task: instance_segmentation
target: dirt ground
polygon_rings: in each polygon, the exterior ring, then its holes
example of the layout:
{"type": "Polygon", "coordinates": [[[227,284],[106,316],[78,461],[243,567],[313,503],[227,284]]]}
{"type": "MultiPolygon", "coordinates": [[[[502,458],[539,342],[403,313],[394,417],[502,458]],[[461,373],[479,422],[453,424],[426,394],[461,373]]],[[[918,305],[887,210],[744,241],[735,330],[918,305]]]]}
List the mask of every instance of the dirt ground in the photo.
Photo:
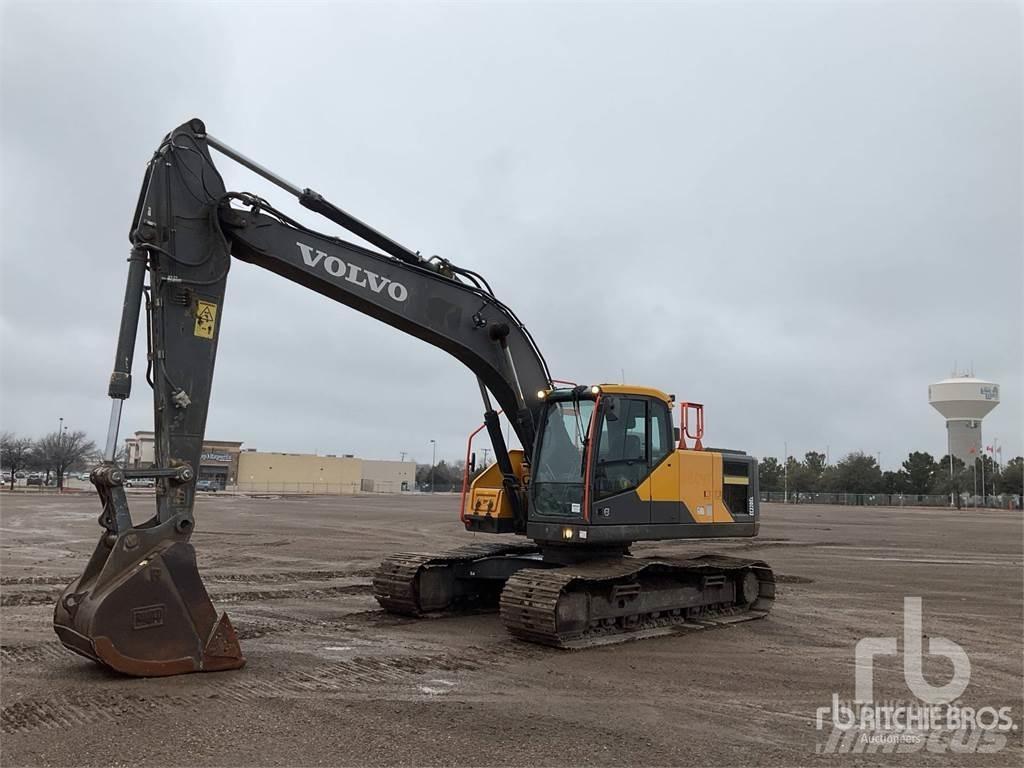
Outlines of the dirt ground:
{"type": "MultiPolygon", "coordinates": [[[[773,613],[765,620],[577,652],[555,651],[510,640],[494,614],[418,621],[383,615],[370,594],[370,574],[383,554],[403,550],[429,551],[472,541],[457,523],[452,496],[393,496],[275,499],[211,496],[199,501],[195,537],[200,566],[216,605],[233,617],[249,664],[241,671],[148,680],[118,677],[61,648],[50,628],[52,605],[62,586],[82,569],[98,536],[98,503],[93,496],[2,496],[2,507],[2,668],[0,761],[4,766],[79,765],[716,765],[1022,765],[1022,706],[1022,520],[1020,512],[765,505],[759,539],[641,546],[635,553],[713,551],[768,560],[781,586],[773,613]],[[971,659],[971,679],[960,701],[973,707],[1011,707],[1016,726],[998,751],[945,748],[829,754],[830,714],[820,731],[815,711],[854,694],[854,645],[865,637],[903,636],[903,597],[923,597],[923,634],[958,642],[971,659]]],[[[900,656],[877,658],[874,673],[875,700],[911,700],[900,656]]],[[[925,656],[924,674],[936,686],[949,680],[953,667],[943,657],[925,656]]],[[[152,503],[144,493],[131,494],[137,513],[152,503]]]]}

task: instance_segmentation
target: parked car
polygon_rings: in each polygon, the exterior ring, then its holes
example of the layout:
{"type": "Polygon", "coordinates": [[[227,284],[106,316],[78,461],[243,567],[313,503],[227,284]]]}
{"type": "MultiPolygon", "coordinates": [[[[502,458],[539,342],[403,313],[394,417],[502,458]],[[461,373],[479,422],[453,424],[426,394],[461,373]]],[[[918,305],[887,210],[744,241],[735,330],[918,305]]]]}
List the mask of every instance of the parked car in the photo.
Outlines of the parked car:
{"type": "Polygon", "coordinates": [[[155,487],[155,480],[152,478],[133,478],[125,480],[124,486],[130,488],[134,487],[139,488],[151,488],[155,487]]]}
{"type": "Polygon", "coordinates": [[[45,485],[45,476],[39,473],[31,473],[26,480],[26,485],[34,485],[41,486],[45,485]]]}
{"type": "Polygon", "coordinates": [[[196,486],[196,490],[199,491],[215,492],[220,489],[215,481],[206,479],[197,480],[196,486]]]}

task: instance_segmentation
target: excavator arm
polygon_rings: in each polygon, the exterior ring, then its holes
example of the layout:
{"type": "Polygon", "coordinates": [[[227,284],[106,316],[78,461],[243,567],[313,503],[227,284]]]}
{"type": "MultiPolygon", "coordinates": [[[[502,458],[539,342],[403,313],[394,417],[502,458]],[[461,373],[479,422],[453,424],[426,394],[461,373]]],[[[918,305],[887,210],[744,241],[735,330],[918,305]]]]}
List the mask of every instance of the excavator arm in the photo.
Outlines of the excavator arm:
{"type": "MultiPolygon", "coordinates": [[[[148,165],[130,233],[132,248],[115,362],[108,392],[113,401],[104,462],[90,474],[104,505],[99,519],[104,532],[82,576],[67,588],[56,605],[54,627],[63,644],[75,651],[128,674],[153,675],[235,668],[245,663],[227,614],[217,617],[198,572],[191,543],[195,491],[231,258],[253,263],[446,351],[468,367],[478,379],[489,435],[522,531],[525,527],[525,495],[514,471],[489,393],[507,415],[529,460],[542,404],[533,394],[552,386],[547,366],[527,329],[478,274],[437,258],[426,260],[307,189],[299,189],[206,133],[203,122],[192,119],[167,135],[148,165]],[[147,321],[147,380],[154,394],[155,462],[149,469],[122,468],[114,462],[122,403],[131,394],[133,354],[142,305],[147,321]],[[228,192],[211,156],[211,146],[296,196],[300,203],[381,249],[380,253],[307,228],[252,194],[228,192]],[[141,525],[133,523],[123,486],[125,479],[141,476],[156,478],[156,514],[141,525]]],[[[301,320],[288,317],[280,320],[301,330],[301,320]]]]}

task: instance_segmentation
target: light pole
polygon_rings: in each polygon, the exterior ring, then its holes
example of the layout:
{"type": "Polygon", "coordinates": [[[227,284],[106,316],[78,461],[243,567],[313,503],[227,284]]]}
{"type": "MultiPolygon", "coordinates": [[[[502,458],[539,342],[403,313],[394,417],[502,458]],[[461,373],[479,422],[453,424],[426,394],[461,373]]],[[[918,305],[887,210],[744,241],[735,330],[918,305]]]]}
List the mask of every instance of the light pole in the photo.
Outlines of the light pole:
{"type": "Polygon", "coordinates": [[[407,453],[408,452],[403,451],[399,453],[401,453],[401,456],[400,461],[403,462],[405,461],[405,457],[407,453]]]}
{"type": "Polygon", "coordinates": [[[986,506],[985,476],[984,457],[985,458],[983,448],[980,452],[979,460],[981,465],[981,485],[982,507],[986,506]]]}
{"type": "Polygon", "coordinates": [[[996,491],[996,478],[999,473],[999,462],[997,457],[1001,455],[1001,451],[998,445],[998,438],[993,438],[991,448],[992,461],[993,465],[992,470],[992,486],[993,494],[995,497],[996,491]]]}
{"type": "Polygon", "coordinates": [[[951,508],[955,506],[955,498],[958,492],[957,488],[955,486],[953,456],[951,450],[951,434],[949,424],[947,421],[947,452],[949,459],[950,481],[950,486],[951,490],[950,495],[950,506],[951,508]]]}
{"type": "Polygon", "coordinates": [[[432,439],[429,441],[432,445],[432,450],[431,481],[431,493],[435,493],[435,478],[436,456],[436,440],[432,439]]]}
{"type": "Polygon", "coordinates": [[[788,503],[788,442],[784,442],[784,503],[788,503]]]}
{"type": "Polygon", "coordinates": [[[973,495],[972,504],[975,508],[977,505],[977,456],[975,456],[973,463],[973,495]]]}
{"type": "MultiPolygon", "coordinates": [[[[63,424],[63,417],[59,417],[59,423],[57,437],[58,437],[57,444],[57,449],[59,453],[62,450],[63,446],[63,433],[64,429],[63,424]]],[[[46,476],[46,482],[49,483],[50,477],[50,469],[47,469],[46,476]]],[[[58,481],[58,486],[60,485],[60,481],[58,481]]]]}

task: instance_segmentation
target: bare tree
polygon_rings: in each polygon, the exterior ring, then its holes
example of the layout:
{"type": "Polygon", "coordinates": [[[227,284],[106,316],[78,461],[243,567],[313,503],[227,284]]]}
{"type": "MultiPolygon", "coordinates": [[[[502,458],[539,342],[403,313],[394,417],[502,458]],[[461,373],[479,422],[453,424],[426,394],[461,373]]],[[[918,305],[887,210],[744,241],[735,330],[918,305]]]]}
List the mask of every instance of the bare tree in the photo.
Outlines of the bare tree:
{"type": "Polygon", "coordinates": [[[88,459],[95,454],[97,449],[95,443],[87,438],[85,433],[81,431],[70,432],[64,431],[63,433],[53,432],[40,439],[36,444],[36,453],[41,464],[48,472],[52,470],[56,475],[58,489],[63,489],[64,473],[72,469],[79,469],[86,466],[88,459]]]}
{"type": "Polygon", "coordinates": [[[0,465],[8,469],[10,473],[9,482],[12,491],[15,484],[15,473],[28,465],[31,459],[33,448],[33,441],[29,438],[24,438],[5,431],[0,436],[0,465]]]}
{"type": "MultiPolygon", "coordinates": [[[[102,447],[97,447],[86,459],[87,463],[93,466],[101,464],[105,462],[106,458],[102,447]]],[[[125,445],[115,448],[114,462],[123,467],[127,458],[127,451],[125,445]]]]}

